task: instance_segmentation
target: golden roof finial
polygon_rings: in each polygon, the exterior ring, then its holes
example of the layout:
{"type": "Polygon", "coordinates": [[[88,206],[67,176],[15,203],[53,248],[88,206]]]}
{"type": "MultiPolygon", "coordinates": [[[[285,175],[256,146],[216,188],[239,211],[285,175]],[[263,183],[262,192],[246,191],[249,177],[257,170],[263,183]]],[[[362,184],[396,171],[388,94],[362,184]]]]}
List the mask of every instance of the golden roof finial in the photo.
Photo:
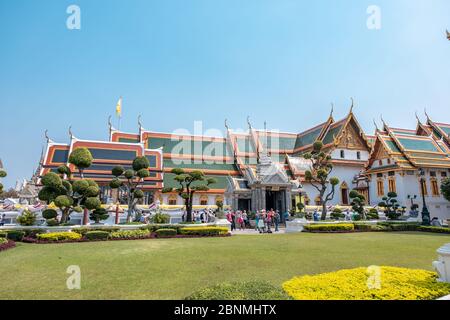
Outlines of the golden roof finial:
{"type": "Polygon", "coordinates": [[[334,103],[331,103],[331,108],[329,118],[331,118],[333,114],[334,110],[334,103]]]}
{"type": "Polygon", "coordinates": [[[421,121],[419,117],[418,118],[417,110],[415,113],[415,116],[419,124],[421,124],[421,121]]]}
{"type": "Polygon", "coordinates": [[[138,118],[138,122],[139,130],[143,129],[142,128],[141,115],[139,115],[138,118]]]}
{"type": "Polygon", "coordinates": [[[247,123],[250,130],[252,129],[252,127],[250,121],[250,116],[247,116],[247,123]]]}
{"type": "Polygon", "coordinates": [[[227,119],[225,119],[224,124],[226,129],[229,130],[228,122],[227,119]]]}
{"type": "Polygon", "coordinates": [[[48,134],[48,130],[46,129],[44,133],[45,138],[47,142],[48,143],[53,141],[49,138],[48,134]]]}
{"type": "Polygon", "coordinates": [[[377,133],[379,130],[379,129],[375,120],[376,119],[373,119],[373,123],[375,127],[377,133]]]}
{"type": "Polygon", "coordinates": [[[68,131],[68,133],[71,140],[73,138],[72,127],[70,124],[68,131]]]}
{"type": "Polygon", "coordinates": [[[427,112],[426,107],[424,108],[424,112],[427,118],[427,120],[430,120],[430,118],[427,112]]]}
{"type": "Polygon", "coordinates": [[[351,102],[350,113],[354,112],[353,111],[354,105],[354,101],[353,97],[349,98],[351,99],[351,102]]]}

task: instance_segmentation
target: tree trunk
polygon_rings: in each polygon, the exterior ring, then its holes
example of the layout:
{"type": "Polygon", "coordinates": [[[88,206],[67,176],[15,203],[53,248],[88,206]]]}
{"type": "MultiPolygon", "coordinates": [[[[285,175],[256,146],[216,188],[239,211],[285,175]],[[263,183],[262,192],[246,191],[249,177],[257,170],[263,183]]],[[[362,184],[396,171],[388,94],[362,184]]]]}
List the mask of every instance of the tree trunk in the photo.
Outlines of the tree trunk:
{"type": "Polygon", "coordinates": [[[326,220],[327,214],[327,209],[326,202],[324,201],[322,201],[322,211],[321,220],[326,220]]]}
{"type": "Polygon", "coordinates": [[[131,196],[130,195],[127,205],[128,203],[127,218],[127,222],[131,222],[132,216],[134,212],[133,204],[133,200],[131,196]]]}
{"type": "Polygon", "coordinates": [[[186,222],[192,222],[192,204],[189,196],[185,201],[186,213],[186,222]]]}
{"type": "Polygon", "coordinates": [[[88,217],[88,209],[86,208],[84,208],[83,219],[83,225],[87,225],[89,220],[88,217]]]}
{"type": "Polygon", "coordinates": [[[60,223],[66,223],[68,219],[70,210],[70,208],[68,208],[63,210],[62,209],[62,214],[61,218],[60,223]]]}

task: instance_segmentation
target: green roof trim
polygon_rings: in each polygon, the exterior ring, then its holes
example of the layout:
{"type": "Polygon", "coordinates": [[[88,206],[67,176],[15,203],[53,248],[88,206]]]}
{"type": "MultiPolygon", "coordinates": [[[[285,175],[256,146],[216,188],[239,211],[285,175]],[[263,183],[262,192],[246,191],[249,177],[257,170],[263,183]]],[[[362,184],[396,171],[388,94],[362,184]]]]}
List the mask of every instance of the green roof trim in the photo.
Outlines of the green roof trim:
{"type": "Polygon", "coordinates": [[[118,142],[125,143],[139,143],[139,139],[127,138],[119,137],[118,142]]]}
{"type": "Polygon", "coordinates": [[[397,138],[400,143],[402,144],[405,149],[410,150],[422,151],[439,152],[439,151],[435,145],[433,144],[431,140],[411,139],[401,138],[397,138]]]}
{"type": "Polygon", "coordinates": [[[169,168],[180,168],[187,169],[210,170],[219,170],[238,171],[234,163],[231,164],[219,162],[215,163],[209,163],[206,161],[200,161],[202,162],[197,164],[195,160],[177,159],[164,159],[164,167],[169,168]]]}
{"type": "Polygon", "coordinates": [[[173,140],[170,138],[159,138],[150,137],[148,140],[148,149],[156,149],[164,146],[163,151],[165,153],[172,153],[182,155],[203,155],[210,156],[225,157],[230,156],[229,150],[225,141],[210,141],[192,140],[188,139],[184,140],[173,140]]]}
{"type": "Polygon", "coordinates": [[[400,149],[398,147],[395,143],[395,142],[391,140],[383,139],[386,144],[390,150],[390,151],[394,152],[401,153],[400,149]]]}
{"type": "Polygon", "coordinates": [[[301,134],[297,137],[295,145],[295,149],[303,147],[309,145],[313,144],[317,139],[322,131],[325,125],[326,124],[322,124],[315,129],[303,135],[301,134]]]}
{"type": "Polygon", "coordinates": [[[343,122],[342,124],[335,126],[337,127],[331,128],[329,129],[322,142],[325,145],[332,143],[334,140],[334,136],[337,136],[344,125],[343,122]]]}

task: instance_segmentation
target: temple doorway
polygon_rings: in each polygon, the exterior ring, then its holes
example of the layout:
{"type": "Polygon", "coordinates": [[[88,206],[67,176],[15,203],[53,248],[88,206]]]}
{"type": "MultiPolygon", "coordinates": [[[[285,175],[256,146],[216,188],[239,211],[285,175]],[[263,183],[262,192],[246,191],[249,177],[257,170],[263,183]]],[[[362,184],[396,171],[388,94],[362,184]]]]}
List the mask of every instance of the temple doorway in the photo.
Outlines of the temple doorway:
{"type": "Polygon", "coordinates": [[[266,208],[264,209],[268,210],[272,209],[277,210],[281,213],[285,211],[284,200],[284,191],[275,191],[270,190],[266,191],[266,208]]]}

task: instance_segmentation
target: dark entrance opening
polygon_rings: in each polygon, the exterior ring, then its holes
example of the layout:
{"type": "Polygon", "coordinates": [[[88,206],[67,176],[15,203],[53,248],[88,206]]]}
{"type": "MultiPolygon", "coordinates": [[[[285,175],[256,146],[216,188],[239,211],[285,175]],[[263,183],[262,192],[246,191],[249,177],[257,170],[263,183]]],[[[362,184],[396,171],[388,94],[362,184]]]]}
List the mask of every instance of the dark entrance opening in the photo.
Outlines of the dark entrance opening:
{"type": "Polygon", "coordinates": [[[238,210],[242,210],[240,211],[246,210],[248,212],[250,211],[251,205],[251,199],[238,199],[238,210]]]}
{"type": "Polygon", "coordinates": [[[266,210],[270,210],[272,209],[277,210],[281,213],[285,210],[284,205],[284,201],[283,192],[279,191],[273,191],[269,190],[267,191],[266,192],[266,210]]]}

